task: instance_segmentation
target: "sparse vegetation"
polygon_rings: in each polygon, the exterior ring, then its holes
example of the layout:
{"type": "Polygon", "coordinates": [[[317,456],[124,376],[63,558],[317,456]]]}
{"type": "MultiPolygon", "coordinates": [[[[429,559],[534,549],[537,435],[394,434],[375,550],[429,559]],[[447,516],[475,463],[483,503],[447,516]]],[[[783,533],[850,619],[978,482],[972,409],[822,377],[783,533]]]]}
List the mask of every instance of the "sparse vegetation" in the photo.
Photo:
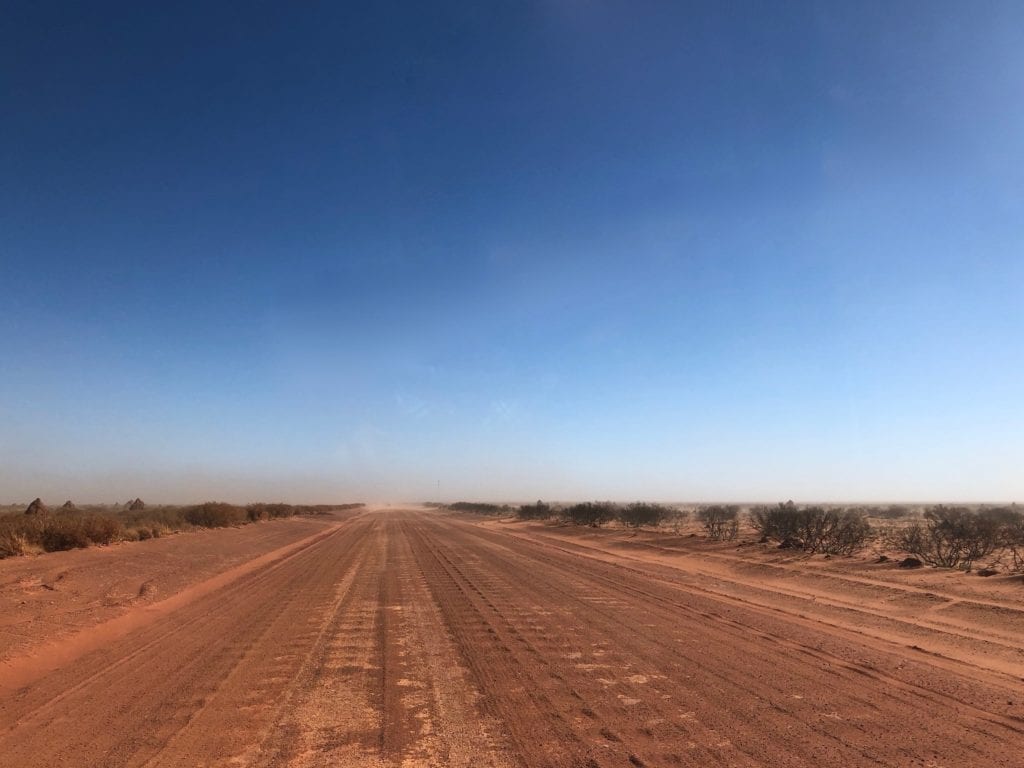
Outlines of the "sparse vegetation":
{"type": "Polygon", "coordinates": [[[793,541],[797,534],[797,509],[792,500],[775,506],[761,506],[751,509],[749,516],[750,525],[759,533],[764,540],[775,540],[779,542],[793,541]]]}
{"type": "Polygon", "coordinates": [[[490,503],[470,502],[461,501],[448,505],[448,508],[454,511],[466,512],[476,514],[499,516],[508,514],[512,511],[510,506],[490,503]]]}
{"type": "Polygon", "coordinates": [[[811,545],[804,544],[809,551],[832,555],[850,555],[864,548],[872,537],[873,530],[865,515],[858,510],[842,509],[830,509],[818,513],[811,527],[814,534],[811,545]]]}
{"type": "Polygon", "coordinates": [[[0,559],[22,555],[27,553],[29,543],[23,532],[17,530],[10,526],[0,526],[0,559]]]}
{"type": "MultiPolygon", "coordinates": [[[[990,565],[1024,573],[1024,512],[1015,506],[976,508],[937,505],[924,510],[907,505],[832,507],[816,505],[804,506],[789,502],[751,508],[745,519],[764,542],[776,542],[780,548],[799,550],[810,554],[853,555],[874,542],[877,553],[896,550],[912,556],[901,562],[966,569],[987,558],[990,565]],[[882,521],[873,526],[870,520],[882,521]]],[[[514,514],[521,520],[558,520],[575,525],[597,527],[616,521],[629,528],[660,527],[679,533],[689,516],[689,511],[657,503],[639,502],[626,505],[594,501],[558,506],[539,501],[517,507],[479,502],[459,502],[445,506],[452,510],[491,516],[514,514]]],[[[738,536],[744,517],[740,506],[716,504],[696,508],[693,516],[710,539],[730,542],[738,536]]],[[[260,519],[274,514],[273,505],[249,505],[250,519],[260,519]]],[[[8,547],[17,549],[18,543],[13,541],[8,547]]]]}
{"type": "Polygon", "coordinates": [[[218,502],[208,502],[184,510],[184,517],[192,525],[209,528],[228,527],[242,524],[250,521],[246,508],[218,502]]]}
{"type": "Polygon", "coordinates": [[[626,526],[634,528],[639,528],[643,526],[656,526],[669,519],[674,509],[660,504],[652,503],[637,502],[626,506],[619,509],[618,519],[626,526]]]}
{"type": "Polygon", "coordinates": [[[585,525],[593,527],[598,527],[617,518],[619,513],[619,508],[611,502],[584,502],[567,507],[561,511],[561,515],[564,520],[577,525],[585,525]]]}
{"type": "Polygon", "coordinates": [[[680,534],[690,518],[690,514],[689,510],[671,507],[669,514],[665,520],[664,525],[670,528],[676,534],[680,534]]]}
{"type": "Polygon", "coordinates": [[[183,530],[223,527],[300,514],[315,514],[360,506],[356,504],[304,506],[281,504],[254,504],[244,507],[218,502],[210,502],[188,507],[169,506],[159,507],[130,504],[131,509],[102,507],[80,509],[65,505],[55,512],[50,512],[38,498],[31,504],[27,514],[0,514],[0,559],[39,551],[52,552],[98,545],[106,545],[119,541],[146,540],[183,530]]]}
{"type": "Polygon", "coordinates": [[[915,556],[926,564],[943,567],[968,569],[977,561],[994,554],[1007,544],[1007,532],[1013,530],[1013,524],[1020,514],[1002,509],[985,509],[974,511],[966,507],[937,505],[925,510],[922,520],[913,522],[908,526],[894,530],[891,541],[894,546],[915,556]]]}
{"type": "Polygon", "coordinates": [[[852,554],[866,546],[872,534],[872,529],[862,510],[830,508],[815,506],[800,507],[789,501],[772,507],[758,507],[752,510],[750,516],[751,525],[766,540],[776,540],[782,548],[800,549],[812,553],[835,554],[852,554]]]}
{"type": "Polygon", "coordinates": [[[735,538],[739,529],[739,507],[732,505],[708,505],[697,510],[697,518],[709,537],[715,540],[731,540],[735,538]]]}
{"type": "Polygon", "coordinates": [[[549,505],[539,500],[534,504],[520,506],[517,511],[517,515],[520,519],[527,520],[546,520],[551,518],[554,514],[554,509],[549,505]]]}
{"type": "Polygon", "coordinates": [[[1003,543],[1010,556],[1010,565],[1013,570],[1020,572],[1024,571],[1024,512],[1015,508],[1009,508],[1011,513],[1004,524],[1003,533],[1003,543]]]}
{"type": "Polygon", "coordinates": [[[864,513],[880,519],[891,520],[897,520],[904,519],[910,516],[914,513],[914,508],[905,505],[892,504],[882,507],[875,507],[863,508],[864,513]]]}

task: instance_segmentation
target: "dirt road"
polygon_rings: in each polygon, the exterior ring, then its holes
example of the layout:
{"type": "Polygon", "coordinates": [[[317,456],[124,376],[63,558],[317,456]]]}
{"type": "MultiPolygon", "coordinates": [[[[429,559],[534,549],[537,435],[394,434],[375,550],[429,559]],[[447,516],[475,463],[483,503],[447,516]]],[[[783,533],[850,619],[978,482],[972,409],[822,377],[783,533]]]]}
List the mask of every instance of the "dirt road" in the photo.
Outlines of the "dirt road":
{"type": "MultiPolygon", "coordinates": [[[[20,687],[0,691],[0,763],[7,766],[838,766],[1024,766],[1024,682],[1004,667],[917,651],[898,642],[856,632],[824,615],[733,595],[720,576],[699,584],[691,573],[573,545],[522,530],[504,530],[419,510],[363,513],[147,617],[137,627],[32,678],[24,666],[20,687]]],[[[1000,639],[1005,660],[1022,649],[1009,631],[1000,639]]]]}

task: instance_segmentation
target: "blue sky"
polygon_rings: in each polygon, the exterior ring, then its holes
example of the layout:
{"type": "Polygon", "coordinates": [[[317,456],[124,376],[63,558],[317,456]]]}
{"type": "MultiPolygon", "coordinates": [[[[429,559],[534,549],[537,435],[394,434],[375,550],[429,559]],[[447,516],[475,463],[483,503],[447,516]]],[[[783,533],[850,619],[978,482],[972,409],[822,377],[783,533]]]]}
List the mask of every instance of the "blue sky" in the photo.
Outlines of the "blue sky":
{"type": "Polygon", "coordinates": [[[1024,7],[1019,3],[583,3],[212,4],[7,3],[0,33],[0,361],[0,499],[153,500],[501,499],[828,500],[921,499],[1024,500],[1024,7]]]}

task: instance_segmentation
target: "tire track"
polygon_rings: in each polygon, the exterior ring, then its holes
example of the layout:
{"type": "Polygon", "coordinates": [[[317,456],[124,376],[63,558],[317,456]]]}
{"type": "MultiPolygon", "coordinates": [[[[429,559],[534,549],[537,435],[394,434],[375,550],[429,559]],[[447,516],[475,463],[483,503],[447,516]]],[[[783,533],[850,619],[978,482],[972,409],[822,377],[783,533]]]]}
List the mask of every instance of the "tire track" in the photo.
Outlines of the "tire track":
{"type": "MultiPolygon", "coordinates": [[[[783,625],[773,633],[762,630],[763,616],[729,607],[707,602],[708,598],[670,590],[607,563],[553,553],[518,537],[515,545],[499,533],[481,534],[476,527],[452,522],[436,540],[464,568],[476,561],[486,561],[488,567],[473,575],[494,604],[502,591],[494,577],[508,573],[504,590],[511,604],[534,598],[552,606],[564,601],[575,605],[570,613],[586,618],[579,628],[587,637],[608,637],[626,652],[617,663],[648,659],[651,669],[671,669],[672,659],[678,660],[677,675],[689,670],[702,678],[701,694],[719,687],[707,711],[712,720],[724,721],[724,711],[748,701],[745,710],[733,710],[738,717],[763,724],[761,731],[729,725],[728,732],[745,735],[745,753],[774,765],[824,765],[915,764],[921,753],[940,743],[946,756],[967,764],[1016,765],[1008,746],[1021,739],[1017,721],[948,697],[927,687],[905,686],[831,653],[816,651],[814,643],[832,644],[835,640],[821,630],[811,645],[789,639],[792,629],[783,625]],[[806,711],[815,691],[841,691],[845,705],[860,709],[853,718],[826,711],[817,714],[806,711]],[[891,734],[892,718],[913,718],[916,734],[891,734]],[[691,624],[686,631],[698,642],[669,641],[681,621],[691,624]],[[779,682],[792,683],[804,693],[785,703],[779,682]],[[622,632],[622,627],[631,624],[649,634],[622,632]],[[777,737],[768,744],[763,730],[770,727],[777,737]],[[770,755],[771,750],[782,747],[785,753],[770,755]],[[750,700],[760,703],[760,707],[749,707],[750,700]]],[[[660,682],[667,695],[684,679],[660,682]]],[[[438,526],[431,524],[426,538],[435,533],[438,526]]],[[[548,626],[546,632],[558,632],[557,626],[548,626]]],[[[857,649],[857,653],[871,655],[871,650],[857,649]]]]}

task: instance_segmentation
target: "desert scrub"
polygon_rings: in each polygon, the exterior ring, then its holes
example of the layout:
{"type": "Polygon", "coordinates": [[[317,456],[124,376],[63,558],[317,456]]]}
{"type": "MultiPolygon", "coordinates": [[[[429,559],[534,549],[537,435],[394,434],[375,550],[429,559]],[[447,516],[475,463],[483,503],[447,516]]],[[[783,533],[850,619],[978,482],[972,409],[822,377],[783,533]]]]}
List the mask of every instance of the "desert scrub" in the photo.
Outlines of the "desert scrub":
{"type": "Polygon", "coordinates": [[[709,537],[715,540],[734,540],[739,530],[739,507],[732,505],[708,505],[697,510],[697,518],[709,537]]]}
{"type": "Polygon", "coordinates": [[[242,507],[220,502],[208,502],[191,507],[169,506],[141,506],[133,503],[134,509],[115,509],[99,506],[80,508],[66,505],[58,512],[52,512],[39,502],[29,506],[34,512],[27,514],[11,513],[0,515],[0,558],[16,556],[39,550],[50,552],[130,541],[158,538],[172,532],[197,528],[213,528],[240,525],[259,520],[293,516],[299,514],[314,515],[327,513],[336,510],[357,508],[363,504],[321,505],[298,506],[279,503],[260,503],[242,507]]]}
{"type": "Polygon", "coordinates": [[[865,547],[873,535],[873,531],[864,513],[855,509],[827,508],[819,506],[800,507],[790,501],[771,507],[757,507],[750,512],[750,525],[766,540],[775,540],[785,547],[804,550],[811,553],[836,554],[852,554],[865,547]]]}
{"type": "Polygon", "coordinates": [[[618,517],[620,510],[618,506],[610,502],[586,502],[567,507],[561,511],[562,520],[578,525],[585,525],[593,527],[597,527],[618,517]]]}
{"type": "Polygon", "coordinates": [[[500,505],[491,503],[471,502],[460,501],[448,505],[448,508],[454,511],[465,512],[476,514],[495,516],[499,516],[507,514],[512,511],[511,507],[507,505],[500,505]]]}
{"type": "Polygon", "coordinates": [[[628,527],[639,528],[643,526],[657,526],[671,517],[676,510],[670,507],[654,503],[637,502],[618,509],[618,518],[620,522],[628,527]]]}
{"type": "Polygon", "coordinates": [[[0,528],[0,559],[22,555],[26,553],[28,549],[28,542],[22,533],[6,526],[0,528]]]}
{"type": "Polygon", "coordinates": [[[206,503],[185,509],[184,518],[191,524],[199,527],[214,528],[240,525],[251,521],[245,508],[219,502],[206,502],[206,503]]]}
{"type": "Polygon", "coordinates": [[[549,519],[553,516],[554,511],[550,505],[539,500],[534,504],[520,506],[517,511],[517,515],[520,519],[527,520],[545,520],[549,519]]]}
{"type": "Polygon", "coordinates": [[[1012,524],[1013,516],[1007,515],[1001,510],[984,510],[974,511],[966,507],[937,505],[925,510],[922,521],[916,521],[893,532],[892,545],[916,557],[926,564],[941,567],[970,569],[974,562],[997,553],[1006,543],[1008,523],[1012,524]]]}

